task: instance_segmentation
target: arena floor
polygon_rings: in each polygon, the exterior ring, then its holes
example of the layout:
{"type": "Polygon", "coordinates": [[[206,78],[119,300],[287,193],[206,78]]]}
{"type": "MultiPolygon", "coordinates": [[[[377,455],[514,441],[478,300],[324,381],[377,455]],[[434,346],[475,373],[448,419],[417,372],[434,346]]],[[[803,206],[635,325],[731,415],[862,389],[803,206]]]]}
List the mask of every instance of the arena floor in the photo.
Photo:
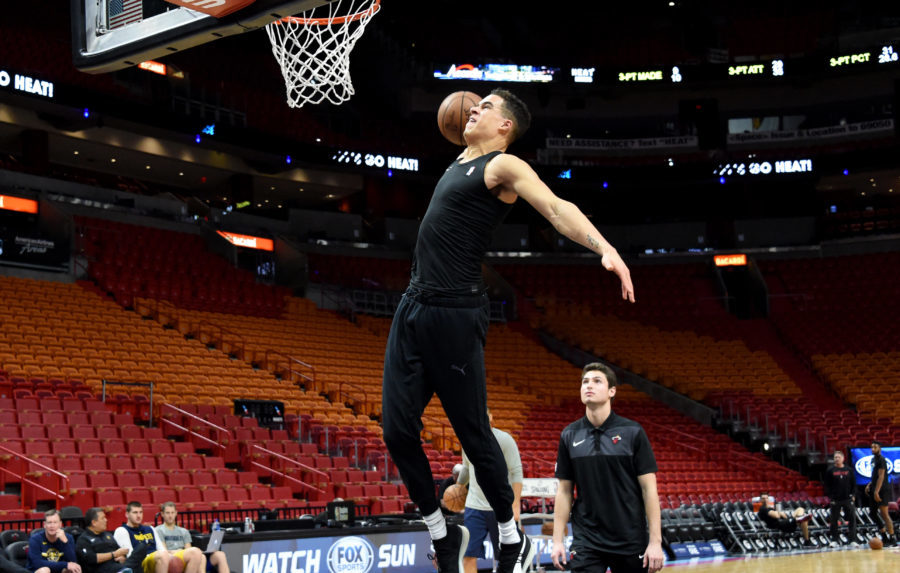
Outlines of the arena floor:
{"type": "Polygon", "coordinates": [[[900,571],[900,548],[892,548],[875,552],[866,547],[852,550],[828,551],[809,553],[783,554],[768,556],[759,556],[678,562],[669,564],[664,570],[682,570],[691,572],[738,573],[895,573],[900,571]]]}

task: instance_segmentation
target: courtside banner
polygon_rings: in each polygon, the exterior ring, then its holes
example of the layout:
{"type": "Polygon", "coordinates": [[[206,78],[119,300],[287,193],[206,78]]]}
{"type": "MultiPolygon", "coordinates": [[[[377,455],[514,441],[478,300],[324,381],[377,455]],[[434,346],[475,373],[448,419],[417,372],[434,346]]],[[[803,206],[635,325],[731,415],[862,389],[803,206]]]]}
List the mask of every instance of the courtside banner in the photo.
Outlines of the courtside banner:
{"type": "Polygon", "coordinates": [[[222,547],[232,567],[240,566],[239,573],[360,573],[381,572],[412,573],[433,570],[433,566],[427,555],[433,551],[427,530],[381,533],[228,543],[228,535],[222,547]]]}
{"type": "MultiPolygon", "coordinates": [[[[855,472],[857,485],[868,485],[872,479],[872,461],[873,457],[869,446],[863,447],[854,447],[850,448],[852,466],[855,472]]],[[[900,478],[900,446],[882,446],[881,454],[886,458],[887,472],[886,478],[891,483],[897,483],[900,478]]]]}
{"type": "Polygon", "coordinates": [[[34,200],[19,197],[4,195],[0,195],[0,209],[25,213],[36,214],[38,213],[38,202],[34,200]]]}
{"type": "Polygon", "coordinates": [[[274,251],[274,244],[273,240],[265,238],[239,234],[222,231],[217,231],[218,234],[234,245],[242,247],[267,251],[274,251]]]}
{"type": "MultiPolygon", "coordinates": [[[[239,540],[241,536],[226,535],[221,549],[225,552],[229,563],[237,573],[419,573],[435,571],[429,556],[434,551],[427,530],[422,526],[413,525],[406,531],[378,532],[358,528],[344,535],[247,541],[239,540]]],[[[546,565],[551,564],[552,541],[547,539],[534,539],[538,561],[546,565]]],[[[492,569],[493,550],[489,539],[485,541],[486,558],[477,560],[478,569],[492,569]]],[[[541,524],[525,524],[525,532],[531,536],[541,535],[541,524]]],[[[571,545],[571,536],[566,537],[566,546],[571,545]]]]}

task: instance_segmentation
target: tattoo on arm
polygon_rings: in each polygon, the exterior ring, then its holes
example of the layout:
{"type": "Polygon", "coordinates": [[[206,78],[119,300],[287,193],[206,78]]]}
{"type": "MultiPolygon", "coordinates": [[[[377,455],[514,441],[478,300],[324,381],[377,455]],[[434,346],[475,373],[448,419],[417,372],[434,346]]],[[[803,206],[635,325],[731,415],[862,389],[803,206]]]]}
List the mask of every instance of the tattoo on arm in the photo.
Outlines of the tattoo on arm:
{"type": "Polygon", "coordinates": [[[589,234],[585,237],[587,242],[591,247],[596,249],[599,245],[599,242],[593,237],[589,234]]]}

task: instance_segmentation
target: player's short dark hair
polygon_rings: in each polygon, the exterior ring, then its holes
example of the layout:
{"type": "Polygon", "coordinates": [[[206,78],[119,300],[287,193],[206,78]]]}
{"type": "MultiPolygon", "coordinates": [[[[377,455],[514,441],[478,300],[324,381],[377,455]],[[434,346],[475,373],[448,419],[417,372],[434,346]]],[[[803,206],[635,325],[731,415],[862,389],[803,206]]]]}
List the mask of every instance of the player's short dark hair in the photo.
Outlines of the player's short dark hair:
{"type": "Polygon", "coordinates": [[[126,512],[130,512],[133,509],[138,508],[142,508],[142,504],[140,502],[136,501],[130,501],[129,503],[128,501],[126,508],[126,512]]]}
{"type": "Polygon", "coordinates": [[[517,140],[525,133],[530,126],[531,120],[531,114],[526,104],[517,96],[508,90],[500,88],[497,88],[491,91],[491,95],[496,95],[504,100],[504,104],[501,111],[504,117],[513,120],[513,127],[510,142],[517,140]]]}
{"type": "Polygon", "coordinates": [[[608,385],[611,388],[617,386],[617,377],[614,371],[608,366],[600,362],[593,362],[584,366],[582,373],[582,379],[587,372],[592,371],[599,371],[603,373],[607,379],[608,385]]]}
{"type": "Polygon", "coordinates": [[[85,513],[84,520],[85,518],[85,523],[89,526],[96,520],[99,518],[100,514],[105,512],[102,508],[98,507],[90,507],[85,513]]]}
{"type": "Polygon", "coordinates": [[[871,444],[874,445],[876,445],[880,447],[883,447],[883,445],[880,441],[876,440],[872,440],[871,444]]]}

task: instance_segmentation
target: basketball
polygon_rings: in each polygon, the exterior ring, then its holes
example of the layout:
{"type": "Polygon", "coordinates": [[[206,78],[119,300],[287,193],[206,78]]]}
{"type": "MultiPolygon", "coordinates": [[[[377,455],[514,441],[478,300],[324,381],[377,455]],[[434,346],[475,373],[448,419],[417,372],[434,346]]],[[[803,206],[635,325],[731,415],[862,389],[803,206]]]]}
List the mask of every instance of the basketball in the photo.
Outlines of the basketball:
{"type": "Polygon", "coordinates": [[[463,511],[465,507],[465,503],[467,495],[467,490],[465,486],[458,484],[453,484],[444,491],[443,500],[445,507],[449,510],[457,513],[463,511]]]}
{"type": "Polygon", "coordinates": [[[465,91],[459,91],[450,94],[443,100],[439,107],[437,119],[439,128],[443,136],[453,144],[465,146],[463,134],[468,117],[470,108],[480,102],[482,98],[473,92],[465,91]]]}
{"type": "Polygon", "coordinates": [[[879,550],[883,549],[883,543],[881,539],[877,536],[876,536],[869,539],[868,544],[872,550],[879,550]]]}
{"type": "Polygon", "coordinates": [[[183,573],[185,565],[184,561],[180,558],[173,555],[169,562],[168,573],[183,573]]]}

